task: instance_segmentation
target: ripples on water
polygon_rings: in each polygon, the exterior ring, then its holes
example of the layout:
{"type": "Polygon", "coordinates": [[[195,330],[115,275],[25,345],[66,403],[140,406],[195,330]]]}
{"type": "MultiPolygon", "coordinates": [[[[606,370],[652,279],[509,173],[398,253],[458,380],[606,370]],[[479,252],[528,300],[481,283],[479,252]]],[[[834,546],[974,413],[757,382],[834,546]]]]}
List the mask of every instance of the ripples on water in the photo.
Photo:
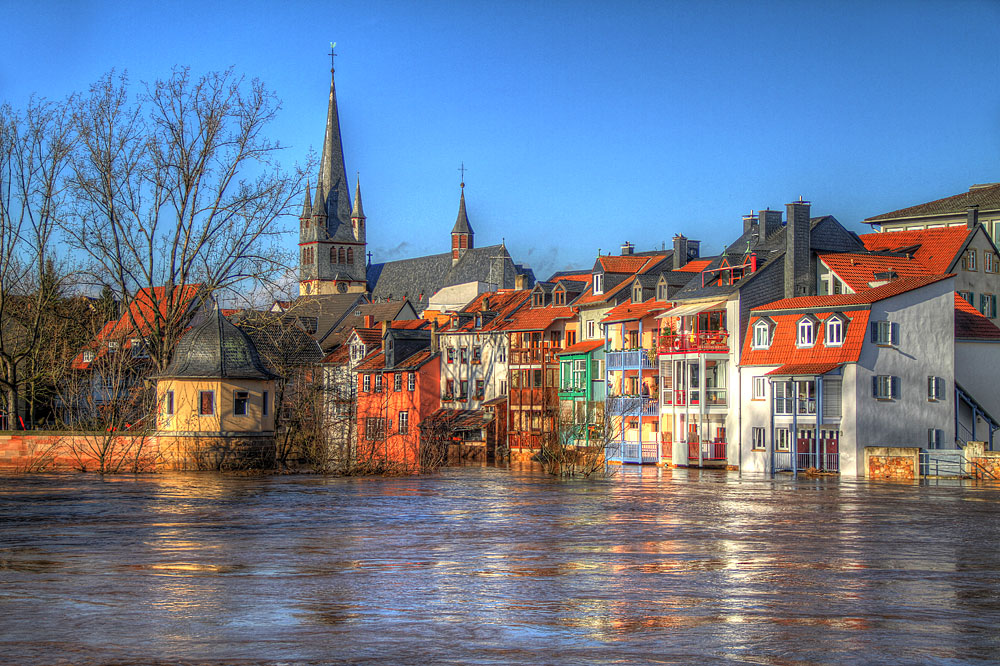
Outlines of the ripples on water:
{"type": "Polygon", "coordinates": [[[397,479],[329,479],[311,476],[252,478],[206,475],[120,477],[38,476],[0,479],[0,662],[23,664],[173,663],[274,664],[351,663],[743,663],[785,665],[821,663],[985,663],[1000,660],[999,487],[950,484],[914,486],[827,479],[797,481],[680,470],[632,470],[611,480],[558,482],[532,470],[453,468],[434,476],[397,479]]]}

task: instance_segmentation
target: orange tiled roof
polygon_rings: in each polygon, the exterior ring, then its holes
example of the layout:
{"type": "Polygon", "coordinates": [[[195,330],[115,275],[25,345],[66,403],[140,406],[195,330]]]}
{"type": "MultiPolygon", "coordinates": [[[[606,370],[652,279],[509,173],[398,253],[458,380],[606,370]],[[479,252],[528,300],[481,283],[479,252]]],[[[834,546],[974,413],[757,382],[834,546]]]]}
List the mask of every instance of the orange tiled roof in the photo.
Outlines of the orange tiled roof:
{"type": "Polygon", "coordinates": [[[954,296],[955,308],[955,335],[956,339],[1000,340],[1000,330],[997,326],[963,298],[956,292],[954,296]]]}
{"type": "Polygon", "coordinates": [[[601,340],[588,340],[586,341],[578,342],[557,353],[557,356],[576,354],[588,353],[603,346],[605,341],[601,340]]]}
{"type": "Polygon", "coordinates": [[[590,282],[592,279],[592,275],[590,272],[583,274],[556,276],[549,281],[556,283],[562,281],[567,281],[590,282]]]}
{"type": "Polygon", "coordinates": [[[624,256],[609,255],[599,257],[599,263],[605,272],[620,273],[636,273],[649,263],[652,257],[644,256],[636,256],[632,255],[624,256]]]}
{"type": "Polygon", "coordinates": [[[753,339],[752,331],[754,324],[761,318],[755,315],[750,318],[741,356],[741,364],[749,366],[757,365],[818,364],[838,364],[857,361],[865,339],[870,310],[841,311],[848,320],[842,345],[827,347],[824,342],[824,328],[822,323],[834,312],[830,311],[813,313],[821,323],[818,327],[815,344],[810,347],[798,347],[796,343],[798,323],[803,314],[781,314],[769,317],[775,323],[771,345],[766,349],[754,349],[752,345],[753,339]]]}
{"type": "Polygon", "coordinates": [[[670,304],[665,302],[652,300],[637,304],[634,304],[630,299],[610,310],[602,321],[602,323],[609,323],[631,321],[636,321],[648,315],[657,314],[670,308],[670,304]]]}
{"type": "Polygon", "coordinates": [[[706,268],[711,263],[712,259],[699,259],[690,261],[679,269],[676,269],[677,272],[700,272],[706,268]]]}
{"type": "Polygon", "coordinates": [[[926,275],[929,271],[924,264],[912,258],[855,253],[822,253],[817,256],[844,282],[856,292],[870,289],[869,283],[875,281],[875,272],[893,271],[899,276],[913,276],[926,275]]]}
{"type": "Polygon", "coordinates": [[[862,234],[860,238],[868,251],[895,251],[919,245],[913,256],[931,271],[937,273],[944,273],[950,268],[970,232],[964,225],[943,228],[862,234]]]}
{"type": "MultiPolygon", "coordinates": [[[[461,310],[465,313],[473,313],[481,311],[483,300],[489,297],[489,310],[497,314],[492,319],[484,324],[480,330],[486,332],[502,329],[506,318],[531,297],[531,290],[499,290],[499,291],[480,294],[461,310]]],[[[441,332],[448,332],[452,333],[475,330],[475,320],[471,319],[458,326],[452,326],[450,321],[441,328],[441,332]]]]}
{"type": "MultiPolygon", "coordinates": [[[[418,352],[398,363],[389,372],[417,368],[438,354],[427,349],[418,352]]],[[[383,352],[377,351],[366,357],[357,367],[357,372],[375,372],[385,370],[385,356],[383,352]]]]}
{"type": "Polygon", "coordinates": [[[827,363],[813,363],[787,364],[764,374],[770,376],[815,375],[824,374],[843,364],[838,362],[829,362],[827,363]]]}
{"type": "Polygon", "coordinates": [[[868,289],[856,294],[809,296],[789,298],[776,301],[754,308],[752,312],[788,309],[826,308],[833,309],[861,305],[868,305],[954,276],[954,274],[943,274],[903,277],[899,278],[883,286],[868,289]]]}
{"type": "Polygon", "coordinates": [[[576,314],[575,308],[568,306],[549,306],[542,308],[523,308],[514,313],[504,324],[501,328],[508,331],[529,331],[544,330],[557,320],[573,318],[576,314]]]}

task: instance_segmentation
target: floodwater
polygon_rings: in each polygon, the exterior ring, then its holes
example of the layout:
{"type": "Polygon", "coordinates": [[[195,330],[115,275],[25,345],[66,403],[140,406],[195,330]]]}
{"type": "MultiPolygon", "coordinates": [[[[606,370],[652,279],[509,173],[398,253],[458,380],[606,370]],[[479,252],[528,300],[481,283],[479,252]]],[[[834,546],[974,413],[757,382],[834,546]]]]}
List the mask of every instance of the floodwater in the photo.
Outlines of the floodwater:
{"type": "Polygon", "coordinates": [[[339,479],[305,476],[253,478],[204,474],[125,477],[35,476],[0,478],[0,662],[12,664],[502,664],[741,663],[787,665],[824,663],[941,664],[1000,661],[1000,485],[948,483],[913,485],[835,479],[741,478],[735,473],[645,469],[598,481],[558,481],[535,471],[469,467],[413,478],[339,479]]]}

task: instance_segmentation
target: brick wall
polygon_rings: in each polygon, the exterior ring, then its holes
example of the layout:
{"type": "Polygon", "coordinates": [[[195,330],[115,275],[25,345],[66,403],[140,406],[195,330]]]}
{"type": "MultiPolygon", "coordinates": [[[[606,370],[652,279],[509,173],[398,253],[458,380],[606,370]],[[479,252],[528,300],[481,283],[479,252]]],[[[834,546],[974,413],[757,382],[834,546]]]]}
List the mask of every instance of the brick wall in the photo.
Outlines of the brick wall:
{"type": "Polygon", "coordinates": [[[920,449],[916,447],[866,447],[864,455],[864,477],[871,479],[898,480],[914,480],[919,478],[919,457],[920,449]]]}

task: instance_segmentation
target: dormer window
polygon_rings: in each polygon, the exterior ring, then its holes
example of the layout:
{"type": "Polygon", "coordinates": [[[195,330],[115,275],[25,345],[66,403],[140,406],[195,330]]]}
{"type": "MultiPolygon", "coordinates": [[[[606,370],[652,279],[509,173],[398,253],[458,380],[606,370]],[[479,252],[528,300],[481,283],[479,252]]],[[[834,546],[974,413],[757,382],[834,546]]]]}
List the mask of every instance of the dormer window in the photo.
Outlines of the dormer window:
{"type": "Polygon", "coordinates": [[[844,339],[845,321],[840,315],[835,315],[827,320],[825,327],[825,345],[829,347],[832,346],[842,346],[844,339]]]}
{"type": "Polygon", "coordinates": [[[812,346],[815,342],[815,322],[810,318],[804,318],[798,321],[797,330],[797,346],[802,347],[812,346]]]}
{"type": "Polygon", "coordinates": [[[604,273],[599,273],[593,275],[593,294],[603,294],[604,288],[604,273]]]}
{"type": "Polygon", "coordinates": [[[553,304],[560,306],[565,305],[565,299],[566,295],[564,291],[553,291],[553,304]]]}
{"type": "Polygon", "coordinates": [[[766,320],[760,320],[753,326],[753,340],[752,345],[754,349],[766,349],[770,347],[771,341],[771,326],[766,320]]]}
{"type": "Polygon", "coordinates": [[[643,300],[642,289],[641,285],[637,284],[633,287],[632,295],[632,299],[633,303],[641,303],[643,300]]]}
{"type": "Polygon", "coordinates": [[[89,363],[93,361],[95,357],[94,351],[90,350],[85,350],[83,353],[82,359],[84,363],[89,363]]]}

